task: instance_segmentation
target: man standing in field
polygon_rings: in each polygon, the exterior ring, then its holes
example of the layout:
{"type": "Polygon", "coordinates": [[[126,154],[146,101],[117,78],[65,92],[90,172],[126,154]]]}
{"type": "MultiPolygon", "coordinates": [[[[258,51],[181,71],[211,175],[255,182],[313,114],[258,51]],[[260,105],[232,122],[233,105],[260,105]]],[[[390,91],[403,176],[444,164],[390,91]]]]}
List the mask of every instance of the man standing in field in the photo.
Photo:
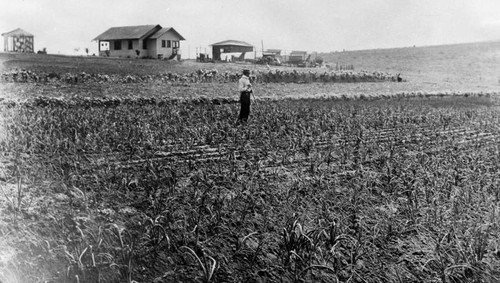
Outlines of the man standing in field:
{"type": "Polygon", "coordinates": [[[244,69],[242,77],[239,80],[239,87],[238,87],[240,94],[240,100],[241,108],[238,120],[238,124],[242,122],[247,122],[250,113],[251,97],[253,91],[252,86],[250,82],[249,75],[250,77],[250,72],[248,69],[244,69]]]}

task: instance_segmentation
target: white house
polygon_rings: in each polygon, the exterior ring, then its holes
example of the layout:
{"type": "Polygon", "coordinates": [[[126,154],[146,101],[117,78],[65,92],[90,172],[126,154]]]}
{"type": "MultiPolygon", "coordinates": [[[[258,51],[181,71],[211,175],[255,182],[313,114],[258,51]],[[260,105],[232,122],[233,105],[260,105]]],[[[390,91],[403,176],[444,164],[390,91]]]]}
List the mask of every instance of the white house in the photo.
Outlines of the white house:
{"type": "Polygon", "coordinates": [[[122,57],[129,57],[133,58],[138,57],[148,57],[162,59],[171,59],[175,58],[180,59],[180,41],[185,40],[175,29],[171,27],[163,28],[159,25],[144,25],[140,26],[134,26],[112,27],[92,40],[98,41],[99,52],[99,56],[122,57]]]}

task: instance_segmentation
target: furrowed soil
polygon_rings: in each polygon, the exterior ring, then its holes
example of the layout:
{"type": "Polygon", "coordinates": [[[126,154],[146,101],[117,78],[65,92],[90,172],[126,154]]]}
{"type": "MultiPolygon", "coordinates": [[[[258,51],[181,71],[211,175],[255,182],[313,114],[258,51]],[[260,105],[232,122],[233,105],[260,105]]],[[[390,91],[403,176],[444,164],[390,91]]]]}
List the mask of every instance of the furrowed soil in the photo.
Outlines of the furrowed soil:
{"type": "MultiPolygon", "coordinates": [[[[2,81],[0,87],[0,282],[389,282],[499,282],[500,256],[499,126],[497,64],[496,42],[482,44],[321,54],[326,60],[374,71],[403,74],[404,82],[297,83],[256,83],[256,98],[248,124],[234,124],[239,111],[235,83],[206,80],[195,82],[161,81],[142,78],[161,73],[187,74],[206,69],[237,74],[243,66],[265,73],[266,66],[145,60],[0,53],[4,73],[19,69],[61,76],[47,81],[2,81]],[[100,79],[83,81],[81,73],[98,74],[100,79]]],[[[308,72],[323,72],[317,69],[304,69],[308,72]]],[[[280,67],[286,73],[294,69],[280,67]]]]}

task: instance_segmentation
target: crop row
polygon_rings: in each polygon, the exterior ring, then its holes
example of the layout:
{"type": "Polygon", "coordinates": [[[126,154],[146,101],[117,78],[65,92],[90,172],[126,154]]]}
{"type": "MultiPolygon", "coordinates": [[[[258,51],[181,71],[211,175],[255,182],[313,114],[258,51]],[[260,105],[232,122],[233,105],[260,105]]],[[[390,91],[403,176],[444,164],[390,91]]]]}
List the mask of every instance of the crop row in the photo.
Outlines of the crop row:
{"type": "MultiPolygon", "coordinates": [[[[116,107],[121,105],[138,106],[152,105],[161,107],[171,105],[181,104],[204,105],[216,105],[235,104],[239,103],[239,99],[236,97],[231,98],[227,97],[209,97],[205,95],[199,95],[191,98],[181,97],[147,97],[135,96],[109,97],[94,97],[84,96],[62,97],[37,96],[22,100],[13,100],[0,98],[0,105],[4,105],[11,108],[19,106],[34,107],[52,107],[75,108],[84,107],[82,108],[99,107],[116,107]]],[[[392,98],[417,99],[425,98],[430,99],[436,97],[486,97],[488,98],[497,94],[496,92],[486,93],[482,92],[463,92],[449,93],[437,92],[433,93],[415,92],[403,92],[392,95],[368,96],[362,94],[347,96],[346,95],[338,96],[332,95],[327,98],[321,97],[318,98],[326,99],[332,101],[367,100],[394,99],[392,98]]],[[[259,101],[271,101],[280,100],[281,98],[260,97],[259,101]]],[[[297,100],[301,100],[314,99],[314,95],[308,98],[297,97],[288,99],[297,100]]]]}
{"type": "MultiPolygon", "coordinates": [[[[241,73],[228,71],[220,72],[214,69],[210,70],[205,70],[201,69],[195,72],[183,73],[175,73],[169,72],[151,75],[131,75],[105,74],[73,73],[66,73],[62,74],[53,72],[49,73],[38,73],[28,70],[16,70],[4,71],[0,76],[0,80],[4,82],[31,83],[37,82],[44,83],[49,83],[59,82],[72,84],[83,83],[186,83],[235,83],[241,77],[241,73]]],[[[376,82],[387,81],[398,81],[398,77],[394,75],[380,72],[354,71],[312,71],[282,70],[271,70],[267,71],[259,70],[254,70],[251,76],[251,80],[262,83],[311,83],[315,82],[330,83],[376,82]]]]}
{"type": "MultiPolygon", "coordinates": [[[[189,150],[176,150],[177,145],[171,145],[152,152],[143,151],[139,154],[128,156],[120,152],[104,154],[79,154],[88,162],[86,166],[97,168],[102,166],[126,169],[133,171],[147,163],[156,163],[171,164],[176,170],[178,177],[184,177],[189,175],[189,167],[208,165],[222,167],[221,171],[229,175],[233,169],[244,173],[248,160],[259,160],[259,165],[254,174],[264,174],[269,180],[278,175],[283,169],[301,172],[309,170],[311,167],[329,171],[333,174],[343,174],[355,169],[350,166],[345,166],[348,162],[338,149],[342,147],[346,148],[350,147],[358,150],[364,150],[374,144],[390,144],[393,150],[400,151],[404,148],[408,155],[415,154],[415,149],[419,149],[420,154],[436,154],[451,149],[469,152],[476,150],[479,145],[482,150],[496,146],[500,138],[499,133],[495,134],[457,128],[459,129],[445,130],[428,129],[415,134],[397,135],[393,132],[386,136],[383,134],[362,140],[358,137],[315,140],[299,141],[297,145],[285,149],[277,147],[274,152],[264,152],[257,144],[246,148],[238,148],[220,144],[215,147],[204,144],[196,146],[191,146],[189,150]],[[414,150],[407,150],[412,147],[414,150]]],[[[368,155],[358,162],[361,166],[370,167],[379,162],[380,156],[374,155],[368,155]]]]}
{"type": "MultiPolygon", "coordinates": [[[[214,145],[230,148],[235,139],[238,128],[231,125],[237,115],[237,107],[225,104],[218,106],[211,103],[197,105],[192,103],[170,104],[162,104],[153,98],[140,100],[136,103],[116,103],[115,107],[87,107],[79,108],[58,107],[57,103],[41,104],[47,100],[40,98],[40,106],[50,106],[24,111],[34,111],[40,115],[60,117],[67,117],[58,128],[61,131],[59,135],[70,132],[75,135],[73,139],[87,152],[93,152],[92,145],[102,150],[103,146],[112,150],[119,148],[112,136],[92,134],[96,129],[125,131],[133,130],[126,126],[128,121],[134,124],[140,121],[146,129],[152,129],[148,133],[137,127],[127,135],[136,135],[140,142],[137,146],[143,149],[162,151],[184,145],[187,149],[195,146],[214,145]],[[101,117],[107,120],[131,113],[137,113],[133,116],[143,117],[149,110],[152,121],[145,121],[128,118],[124,121],[118,120],[108,129],[101,117]],[[200,111],[209,115],[213,123],[221,126],[217,129],[207,121],[199,120],[200,111]],[[93,136],[100,136],[100,140],[109,144],[97,144],[91,140],[93,136]],[[88,117],[89,121],[81,121],[79,117],[88,117]],[[70,121],[71,116],[76,118],[75,122],[70,121]],[[175,121],[163,124],[159,121],[175,121]],[[142,106],[136,110],[133,106],[142,106]],[[147,138],[150,146],[146,147],[147,138]],[[88,113],[92,113],[90,118],[88,113]]],[[[307,132],[299,122],[285,126],[280,124],[280,116],[284,115],[288,119],[305,119],[305,117],[288,116],[295,112],[269,115],[267,111],[283,111],[279,105],[285,105],[318,104],[322,101],[308,100],[295,101],[269,102],[269,105],[260,105],[255,109],[256,123],[264,122],[265,128],[259,128],[257,133],[252,133],[263,138],[252,141],[259,147],[267,144],[270,138],[274,143],[269,147],[288,148],[303,143],[306,136],[309,143],[316,146],[322,146],[337,142],[355,142],[358,137],[362,139],[369,137],[376,142],[390,141],[392,136],[399,136],[401,131],[411,134],[406,139],[414,140],[434,135],[448,136],[452,137],[457,133],[464,136],[475,131],[464,128],[456,117],[448,116],[439,116],[435,122],[436,117],[420,115],[410,115],[401,111],[389,113],[379,113],[380,117],[372,117],[364,122],[371,126],[358,129],[342,124],[351,118],[335,112],[323,113],[324,117],[316,122],[314,126],[307,126],[308,130],[315,128],[314,132],[307,132]],[[289,136],[284,140],[269,132],[273,127],[268,125],[272,120],[278,130],[284,130],[289,136]],[[346,131],[354,131],[357,136],[346,139],[342,134],[346,131]],[[285,146],[275,143],[280,140],[285,146]]],[[[362,102],[350,101],[336,102],[332,101],[327,104],[354,105],[362,102]]],[[[35,128],[51,130],[52,126],[42,124],[35,128]]],[[[36,121],[49,123],[58,121],[53,119],[36,121]]],[[[391,103],[388,101],[382,100],[365,103],[391,103]]],[[[60,98],[46,101],[60,101],[64,103],[60,98]]],[[[458,98],[442,98],[441,100],[460,99],[458,98]]],[[[120,137],[120,131],[113,136],[120,137]]],[[[472,98],[460,98],[465,101],[472,98]]],[[[363,114],[354,112],[355,116],[363,114]]],[[[43,131],[37,135],[44,135],[43,131]]]]}

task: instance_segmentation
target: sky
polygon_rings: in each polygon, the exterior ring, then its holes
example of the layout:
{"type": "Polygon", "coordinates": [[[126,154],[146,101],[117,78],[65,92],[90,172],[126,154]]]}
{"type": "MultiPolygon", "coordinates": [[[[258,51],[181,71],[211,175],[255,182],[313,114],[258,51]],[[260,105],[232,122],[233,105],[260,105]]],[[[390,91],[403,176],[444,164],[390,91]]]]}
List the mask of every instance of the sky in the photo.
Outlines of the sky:
{"type": "Polygon", "coordinates": [[[0,0],[0,34],[21,28],[35,35],[35,52],[45,47],[50,54],[85,55],[85,48],[89,48],[90,54],[97,53],[97,42],[91,40],[111,27],[121,26],[158,24],[164,27],[172,27],[187,40],[181,42],[182,58],[194,58],[198,50],[209,50],[210,44],[229,39],[245,41],[255,46],[256,50],[274,49],[324,52],[448,44],[485,41],[500,41],[500,1],[495,0],[302,0],[148,0],[0,0]]]}

